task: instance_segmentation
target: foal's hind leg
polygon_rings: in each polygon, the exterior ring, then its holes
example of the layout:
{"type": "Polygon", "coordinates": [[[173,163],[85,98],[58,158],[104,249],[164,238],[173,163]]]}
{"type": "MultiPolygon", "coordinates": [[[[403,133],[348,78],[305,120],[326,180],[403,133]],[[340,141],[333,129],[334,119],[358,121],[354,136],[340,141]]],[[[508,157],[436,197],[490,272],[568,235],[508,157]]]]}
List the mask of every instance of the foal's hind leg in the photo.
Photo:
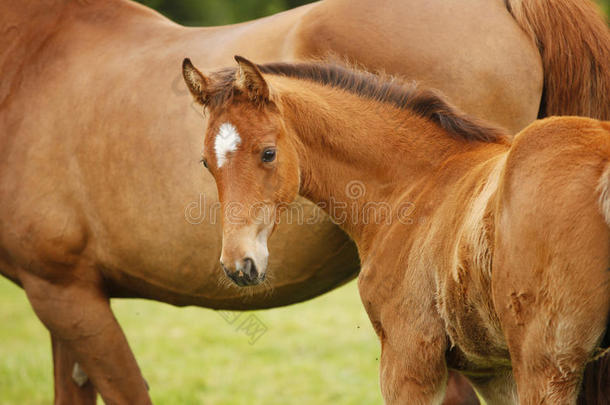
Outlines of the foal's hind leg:
{"type": "Polygon", "coordinates": [[[37,315],[55,338],[61,341],[60,350],[68,349],[69,357],[74,357],[92,382],[106,404],[146,404],[150,403],[145,383],[134,357],[120,328],[110,309],[108,298],[104,294],[101,276],[97,271],[89,267],[81,267],[73,269],[45,269],[34,274],[24,271],[19,275],[29,300],[37,315]]]}
{"type": "Polygon", "coordinates": [[[556,316],[537,307],[531,310],[540,314],[520,325],[504,320],[515,379],[517,383],[519,403],[523,405],[553,404],[564,405],[572,405],[576,404],[584,367],[594,348],[600,334],[597,323],[584,319],[577,319],[578,315],[571,318],[564,316],[556,316]]]}
{"type": "MultiPolygon", "coordinates": [[[[546,241],[552,237],[534,239],[524,243],[528,236],[534,234],[524,220],[520,224],[518,220],[501,228],[502,232],[498,239],[494,259],[494,278],[492,284],[494,300],[507,341],[521,405],[556,404],[575,404],[585,366],[604,331],[609,307],[608,287],[610,282],[610,274],[607,270],[608,262],[608,238],[605,230],[581,217],[579,221],[565,222],[575,236],[550,244],[546,241]],[[533,233],[516,232],[520,228],[533,233]]],[[[547,226],[544,231],[553,236],[563,234],[547,226]]]]}
{"type": "Polygon", "coordinates": [[[82,385],[77,384],[73,377],[76,360],[68,345],[60,339],[51,336],[53,354],[54,374],[55,396],[55,405],[94,405],[96,402],[96,392],[94,387],[90,380],[82,381],[82,385]]]}

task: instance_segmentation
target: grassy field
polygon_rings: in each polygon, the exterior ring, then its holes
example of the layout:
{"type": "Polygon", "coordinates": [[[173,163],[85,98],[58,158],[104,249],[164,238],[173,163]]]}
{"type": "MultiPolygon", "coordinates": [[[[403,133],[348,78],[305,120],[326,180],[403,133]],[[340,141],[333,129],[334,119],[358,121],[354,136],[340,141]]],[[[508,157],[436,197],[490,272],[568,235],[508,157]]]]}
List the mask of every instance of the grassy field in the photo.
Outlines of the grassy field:
{"type": "MultiPolygon", "coordinates": [[[[356,286],[353,282],[348,285],[314,300],[286,308],[244,313],[222,313],[200,308],[176,308],[163,304],[140,300],[115,300],[113,308],[126,333],[149,385],[152,398],[156,404],[283,404],[380,404],[377,370],[379,346],[358,297],[356,286]],[[255,333],[248,334],[247,325],[254,321],[258,323],[255,333]]],[[[32,312],[23,292],[5,279],[0,278],[0,405],[52,404],[52,366],[48,334],[32,312]]]]}

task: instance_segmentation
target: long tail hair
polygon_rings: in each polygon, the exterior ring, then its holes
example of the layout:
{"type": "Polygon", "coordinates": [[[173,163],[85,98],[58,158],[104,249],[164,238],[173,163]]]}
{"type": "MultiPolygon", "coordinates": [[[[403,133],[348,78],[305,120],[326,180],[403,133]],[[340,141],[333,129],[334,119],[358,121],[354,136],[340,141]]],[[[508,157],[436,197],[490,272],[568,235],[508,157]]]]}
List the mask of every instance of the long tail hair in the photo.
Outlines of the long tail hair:
{"type": "Polygon", "coordinates": [[[536,44],[541,53],[544,75],[544,89],[539,114],[540,118],[552,115],[579,115],[610,121],[610,30],[594,4],[589,0],[505,0],[507,7],[517,22],[536,44]]]}

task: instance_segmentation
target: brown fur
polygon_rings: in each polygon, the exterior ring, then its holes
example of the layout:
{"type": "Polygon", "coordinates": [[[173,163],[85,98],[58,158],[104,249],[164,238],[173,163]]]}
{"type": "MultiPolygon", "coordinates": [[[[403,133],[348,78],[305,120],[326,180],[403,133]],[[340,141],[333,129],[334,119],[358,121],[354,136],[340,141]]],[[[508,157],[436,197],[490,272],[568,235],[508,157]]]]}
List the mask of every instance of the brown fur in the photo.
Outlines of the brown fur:
{"type": "MultiPolygon", "coordinates": [[[[532,1],[514,0],[505,0],[510,12],[538,46],[541,54],[545,73],[543,98],[539,116],[564,115],[576,115],[587,116],[606,120],[610,120],[610,30],[593,3],[589,1],[575,0],[536,0],[532,1]]],[[[610,395],[610,354],[587,366],[581,399],[581,404],[606,404],[610,395]]]]}
{"type": "MultiPolygon", "coordinates": [[[[576,404],[586,363],[593,357],[604,333],[610,306],[610,227],[608,165],[610,161],[610,124],[584,118],[553,118],[536,122],[517,135],[513,144],[458,138],[437,122],[387,102],[307,78],[253,71],[265,80],[256,84],[270,90],[269,103],[254,102],[247,92],[260,93],[261,89],[249,88],[222,105],[210,108],[210,121],[203,144],[222,203],[252,204],[261,201],[271,208],[289,202],[298,193],[323,206],[356,242],[362,263],[359,285],[362,300],[381,343],[381,391],[387,404],[440,404],[449,368],[467,375],[488,403],[532,405],[541,403],[576,404]],[[220,123],[235,125],[241,140],[222,166],[215,163],[212,152],[220,123]],[[389,210],[373,221],[362,219],[368,206],[383,203],[389,210]],[[257,150],[271,145],[279,156],[271,165],[261,163],[257,150]],[[416,209],[407,222],[400,215],[404,206],[416,209]],[[351,189],[355,181],[360,192],[351,189]]],[[[251,224],[252,217],[237,223],[225,219],[223,243],[238,248],[252,244],[259,236],[233,238],[251,224]]],[[[231,254],[231,261],[241,260],[239,253],[231,254]]],[[[205,91],[216,88],[213,80],[205,91]]]]}
{"type": "MultiPolygon", "coordinates": [[[[415,81],[408,84],[395,77],[378,75],[337,63],[323,63],[308,62],[304,63],[274,63],[257,66],[263,74],[270,74],[306,80],[344,90],[367,99],[390,104],[402,109],[408,110],[439,125],[455,136],[468,140],[475,140],[494,143],[507,135],[506,131],[463,113],[456,107],[448,103],[444,95],[437,91],[429,88],[421,89],[415,81]]],[[[228,68],[211,74],[212,80],[205,93],[209,98],[204,102],[213,108],[220,108],[232,100],[236,92],[241,93],[240,87],[235,86],[236,68],[228,68]]]]}
{"type": "Polygon", "coordinates": [[[593,2],[585,0],[506,0],[507,6],[514,17],[537,45],[542,57],[544,72],[544,90],[540,116],[563,115],[581,115],[606,120],[610,119],[610,30],[593,2]]]}

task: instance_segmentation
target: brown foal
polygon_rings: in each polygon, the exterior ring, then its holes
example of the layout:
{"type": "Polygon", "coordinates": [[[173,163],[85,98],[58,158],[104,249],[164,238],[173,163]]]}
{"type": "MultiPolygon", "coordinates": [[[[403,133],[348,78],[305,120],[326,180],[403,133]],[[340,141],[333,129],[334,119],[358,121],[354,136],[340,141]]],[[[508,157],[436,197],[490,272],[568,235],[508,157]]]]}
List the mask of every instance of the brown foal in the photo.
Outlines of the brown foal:
{"type": "Polygon", "coordinates": [[[237,56],[238,69],[224,69],[206,77],[186,59],[182,70],[189,89],[209,114],[203,157],[216,182],[221,203],[233,209],[224,211],[221,261],[227,275],[238,285],[255,285],[265,278],[268,256],[266,245],[282,209],[300,194],[322,207],[356,242],[362,265],[359,281],[360,296],[381,343],[381,389],[387,404],[441,404],[449,368],[467,375],[482,397],[491,404],[575,404],[586,363],[592,358],[605,331],[609,306],[610,124],[586,118],[551,118],[532,124],[516,136],[512,144],[503,131],[466,116],[435,93],[336,65],[303,63],[257,65],[237,56]]]}

